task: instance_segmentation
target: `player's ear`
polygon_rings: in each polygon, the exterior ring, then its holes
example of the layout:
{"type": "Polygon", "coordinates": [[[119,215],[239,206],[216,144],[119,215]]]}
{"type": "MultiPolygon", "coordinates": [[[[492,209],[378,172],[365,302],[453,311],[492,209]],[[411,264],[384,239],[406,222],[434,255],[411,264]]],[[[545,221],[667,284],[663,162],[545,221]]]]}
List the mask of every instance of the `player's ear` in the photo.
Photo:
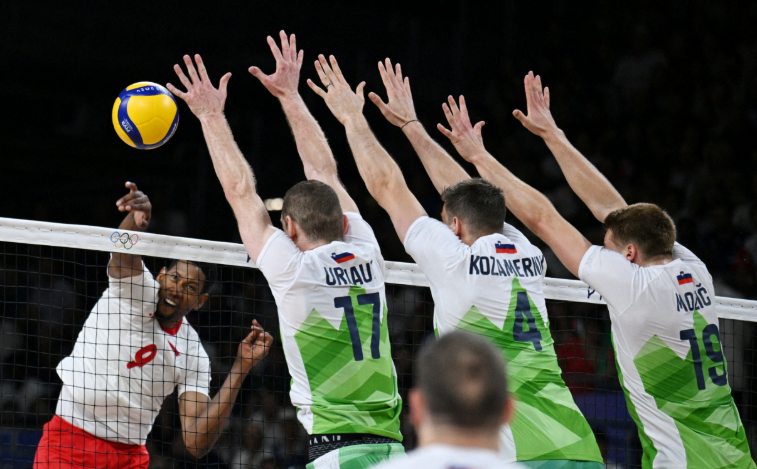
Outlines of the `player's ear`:
{"type": "Polygon", "coordinates": [[[457,217],[453,217],[452,224],[452,229],[456,236],[461,237],[462,233],[462,227],[461,222],[457,217]]]}
{"type": "Polygon", "coordinates": [[[629,262],[638,262],[639,260],[639,254],[637,248],[632,244],[628,244],[625,249],[624,255],[629,262]]]}
{"type": "Polygon", "coordinates": [[[420,390],[416,388],[412,388],[408,394],[409,404],[411,416],[411,421],[415,429],[417,429],[421,426],[426,414],[426,409],[425,400],[420,390]]]}
{"type": "Polygon", "coordinates": [[[508,396],[503,413],[502,420],[503,425],[511,422],[512,418],[514,414],[516,404],[514,399],[510,396],[508,396]]]}
{"type": "Polygon", "coordinates": [[[343,230],[343,235],[347,235],[346,234],[348,230],[348,223],[349,225],[348,217],[345,215],[343,215],[343,221],[344,225],[343,230]]]}
{"type": "Polygon", "coordinates": [[[158,281],[158,283],[161,283],[162,279],[167,273],[167,268],[164,266],[160,271],[157,277],[156,276],[156,281],[158,281]]]}
{"type": "Polygon", "coordinates": [[[204,305],[209,298],[209,294],[207,293],[203,293],[205,294],[200,295],[195,305],[194,310],[200,310],[204,305]]]}

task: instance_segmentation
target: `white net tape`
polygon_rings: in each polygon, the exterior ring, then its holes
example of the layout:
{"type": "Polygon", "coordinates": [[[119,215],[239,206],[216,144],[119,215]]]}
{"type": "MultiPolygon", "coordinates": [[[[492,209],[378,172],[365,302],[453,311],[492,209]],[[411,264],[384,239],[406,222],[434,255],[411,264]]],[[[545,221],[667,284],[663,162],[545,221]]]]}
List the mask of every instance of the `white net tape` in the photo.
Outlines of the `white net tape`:
{"type": "MultiPolygon", "coordinates": [[[[111,228],[63,224],[4,218],[0,218],[0,241],[39,245],[68,247],[109,252],[123,252],[127,247],[130,253],[156,257],[193,260],[202,262],[255,268],[254,260],[249,258],[242,244],[219,242],[146,233],[136,233],[136,239],[129,233],[123,233],[111,228]]],[[[545,278],[544,292],[547,299],[597,304],[605,304],[604,299],[586,284],[577,280],[545,278]]],[[[716,297],[720,318],[757,322],[757,301],[723,297],[716,297]]],[[[428,280],[416,264],[386,261],[387,283],[414,286],[429,286],[428,280]]]]}

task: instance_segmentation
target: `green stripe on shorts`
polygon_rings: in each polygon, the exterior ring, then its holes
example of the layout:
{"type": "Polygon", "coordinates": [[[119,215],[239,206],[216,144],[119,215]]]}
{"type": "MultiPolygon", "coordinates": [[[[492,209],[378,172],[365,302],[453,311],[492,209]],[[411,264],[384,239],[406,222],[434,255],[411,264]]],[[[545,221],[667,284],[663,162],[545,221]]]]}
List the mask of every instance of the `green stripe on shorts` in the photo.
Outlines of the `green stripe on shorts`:
{"type": "Polygon", "coordinates": [[[604,469],[604,464],[602,463],[591,461],[556,460],[533,460],[531,461],[519,461],[518,464],[533,469],[604,469]]]}
{"type": "Polygon", "coordinates": [[[405,453],[403,445],[399,443],[385,443],[381,444],[365,444],[349,446],[337,449],[326,454],[307,464],[307,469],[366,469],[390,458],[397,457],[404,457],[405,453]]]}

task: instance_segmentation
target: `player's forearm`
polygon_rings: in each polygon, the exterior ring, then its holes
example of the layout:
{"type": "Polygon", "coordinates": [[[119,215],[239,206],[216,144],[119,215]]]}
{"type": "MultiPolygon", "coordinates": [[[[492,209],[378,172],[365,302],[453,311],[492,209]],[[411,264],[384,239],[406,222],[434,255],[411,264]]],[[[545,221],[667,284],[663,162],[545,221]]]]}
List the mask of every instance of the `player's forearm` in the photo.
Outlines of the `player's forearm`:
{"type": "Polygon", "coordinates": [[[555,157],[563,172],[571,188],[588,207],[599,221],[603,222],[608,214],[627,205],[623,198],[603,174],[578,151],[569,141],[562,130],[557,129],[544,136],[545,142],[555,157]]]}
{"type": "Polygon", "coordinates": [[[293,133],[299,154],[303,164],[306,177],[310,180],[319,180],[329,183],[323,179],[332,179],[337,177],[337,166],[326,138],[320,126],[310,112],[300,95],[296,94],[279,99],[293,133]]]}
{"type": "Polygon", "coordinates": [[[476,157],[473,162],[481,176],[504,191],[507,208],[536,235],[540,236],[542,226],[548,222],[550,217],[559,215],[550,201],[541,193],[518,178],[489,154],[476,157]]]}
{"type": "Polygon", "coordinates": [[[405,184],[403,175],[396,163],[378,141],[369,126],[363,115],[359,115],[345,123],[345,127],[349,144],[361,176],[364,181],[369,192],[382,207],[386,208],[386,196],[396,188],[405,184]]]}
{"type": "Polygon", "coordinates": [[[215,170],[227,198],[234,208],[237,201],[250,197],[256,191],[254,175],[251,168],[245,159],[234,140],[233,135],[224,114],[214,114],[200,119],[204,135],[215,170]]]}
{"type": "Polygon", "coordinates": [[[414,148],[437,191],[441,194],[444,189],[470,177],[464,169],[428,134],[423,126],[418,122],[414,122],[407,125],[402,129],[414,148]]]}
{"type": "MultiPolygon", "coordinates": [[[[118,253],[113,253],[108,264],[108,275],[113,278],[123,278],[137,275],[142,269],[142,261],[141,256],[132,254],[118,253]]],[[[144,231],[144,227],[140,227],[135,221],[133,212],[129,212],[120,224],[118,228],[119,232],[125,232],[144,231]]]]}
{"type": "Polygon", "coordinates": [[[230,415],[242,385],[248,373],[244,371],[236,361],[227,378],[216,395],[208,404],[204,410],[185,431],[185,444],[192,454],[199,458],[211,450],[219,438],[224,426],[230,415]]]}

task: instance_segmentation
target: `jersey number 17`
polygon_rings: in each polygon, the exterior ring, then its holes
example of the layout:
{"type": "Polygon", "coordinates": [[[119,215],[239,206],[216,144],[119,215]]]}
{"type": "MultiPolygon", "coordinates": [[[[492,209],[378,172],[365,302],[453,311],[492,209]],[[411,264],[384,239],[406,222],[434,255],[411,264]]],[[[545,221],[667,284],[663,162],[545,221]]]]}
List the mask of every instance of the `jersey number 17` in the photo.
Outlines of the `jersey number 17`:
{"type": "MultiPolygon", "coordinates": [[[[362,345],[351,297],[348,296],[334,298],[334,307],[344,309],[352,345],[354,360],[359,361],[364,360],[362,345]]],[[[373,316],[372,320],[371,349],[371,359],[380,359],[380,351],[379,347],[380,339],[380,326],[381,298],[378,292],[357,295],[357,301],[359,305],[372,305],[372,312],[373,316]]]]}

